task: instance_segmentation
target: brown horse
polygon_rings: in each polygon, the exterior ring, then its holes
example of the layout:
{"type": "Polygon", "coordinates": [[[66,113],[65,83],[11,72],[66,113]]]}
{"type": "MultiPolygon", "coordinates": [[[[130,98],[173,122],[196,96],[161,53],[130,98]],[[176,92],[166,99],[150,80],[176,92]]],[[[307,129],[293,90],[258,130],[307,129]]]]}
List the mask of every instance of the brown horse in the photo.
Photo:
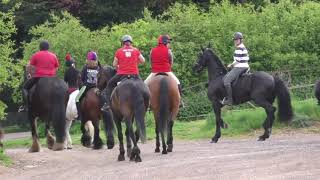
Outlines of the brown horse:
{"type": "Polygon", "coordinates": [[[162,148],[163,146],[162,154],[167,154],[167,152],[172,152],[173,144],[173,138],[172,131],[173,125],[178,113],[179,109],[180,96],[178,88],[176,81],[165,74],[161,73],[152,78],[148,84],[150,92],[151,98],[150,102],[151,106],[151,109],[153,112],[156,126],[155,130],[156,136],[156,147],[155,152],[160,152],[159,146],[160,147],[159,133],[160,131],[162,142],[162,148]],[[165,132],[167,132],[167,144],[165,141],[165,132]],[[168,148],[165,146],[168,145],[168,148]],[[169,130],[168,128],[169,125],[169,130]]]}
{"type": "MultiPolygon", "coordinates": [[[[145,121],[144,117],[149,105],[149,100],[150,96],[148,88],[141,79],[135,78],[124,78],[121,82],[114,90],[111,96],[111,108],[115,124],[116,124],[117,128],[120,149],[120,153],[118,157],[118,161],[126,160],[124,156],[125,152],[123,142],[123,138],[121,122],[123,120],[126,124],[126,130],[127,150],[127,154],[131,161],[140,162],[142,161],[140,155],[140,150],[137,145],[140,136],[143,143],[146,139],[145,130],[145,121]],[[133,131],[133,127],[134,119],[136,122],[136,132],[133,131]],[[131,147],[131,140],[133,141],[134,147],[131,147]]],[[[115,71],[112,67],[106,66],[108,67],[104,67],[98,77],[98,86],[102,87],[109,81],[111,77],[115,75],[115,71]]]]}
{"type": "Polygon", "coordinates": [[[4,147],[3,146],[2,142],[1,142],[4,136],[4,132],[2,128],[1,127],[0,125],[0,148],[4,147]]]}
{"type": "Polygon", "coordinates": [[[114,145],[113,128],[112,117],[107,113],[103,113],[101,110],[101,105],[99,98],[97,94],[98,90],[97,88],[92,88],[87,91],[80,104],[81,111],[82,115],[81,126],[82,136],[81,141],[84,146],[89,147],[91,146],[91,143],[93,143],[93,148],[96,149],[101,149],[103,144],[99,134],[100,125],[100,119],[103,118],[105,123],[105,127],[107,138],[107,145],[108,149],[112,149],[114,145]]]}

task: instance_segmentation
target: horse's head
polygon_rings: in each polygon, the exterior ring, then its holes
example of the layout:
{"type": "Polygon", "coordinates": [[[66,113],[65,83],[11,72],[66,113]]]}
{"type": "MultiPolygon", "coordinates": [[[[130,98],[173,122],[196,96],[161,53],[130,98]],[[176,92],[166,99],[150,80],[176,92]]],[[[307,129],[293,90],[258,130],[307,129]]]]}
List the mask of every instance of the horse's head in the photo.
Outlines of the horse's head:
{"type": "Polygon", "coordinates": [[[225,74],[227,71],[225,67],[219,58],[214,52],[211,48],[210,43],[209,46],[206,48],[201,47],[201,50],[203,50],[199,53],[198,58],[192,69],[194,70],[192,71],[197,73],[201,72],[205,67],[210,67],[214,72],[218,72],[218,74],[225,74]]]}
{"type": "Polygon", "coordinates": [[[110,66],[106,66],[104,67],[103,67],[101,71],[97,74],[98,80],[97,85],[98,89],[102,90],[103,89],[107,86],[108,81],[116,74],[116,70],[112,67],[110,66]]]}
{"type": "Polygon", "coordinates": [[[193,69],[193,72],[199,73],[206,67],[207,67],[208,56],[207,58],[205,51],[206,51],[201,45],[201,51],[198,56],[198,58],[192,69],[193,69]]]}

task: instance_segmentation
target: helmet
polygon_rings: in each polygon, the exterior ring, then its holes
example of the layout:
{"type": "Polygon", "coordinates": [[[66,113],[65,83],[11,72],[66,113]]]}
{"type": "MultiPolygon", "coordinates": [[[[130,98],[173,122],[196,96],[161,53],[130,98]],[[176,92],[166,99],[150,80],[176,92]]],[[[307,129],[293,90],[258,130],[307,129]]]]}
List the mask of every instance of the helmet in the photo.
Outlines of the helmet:
{"type": "Polygon", "coordinates": [[[94,61],[96,61],[98,59],[97,54],[97,53],[93,51],[89,51],[91,52],[88,52],[87,56],[87,60],[94,61]]]}
{"type": "Polygon", "coordinates": [[[234,32],[233,39],[233,40],[242,39],[243,39],[243,34],[240,32],[236,32],[235,34],[234,32]]]}
{"type": "Polygon", "coordinates": [[[49,42],[46,40],[42,40],[44,41],[41,41],[39,45],[39,49],[42,51],[43,50],[48,50],[49,48],[49,42]]]}
{"type": "Polygon", "coordinates": [[[129,35],[124,35],[123,37],[122,35],[121,41],[123,42],[127,42],[128,41],[132,43],[133,41],[132,42],[132,37],[129,35]]]}
{"type": "Polygon", "coordinates": [[[170,43],[171,39],[170,39],[169,35],[160,35],[158,39],[158,44],[162,44],[166,45],[166,44],[170,43]]]}

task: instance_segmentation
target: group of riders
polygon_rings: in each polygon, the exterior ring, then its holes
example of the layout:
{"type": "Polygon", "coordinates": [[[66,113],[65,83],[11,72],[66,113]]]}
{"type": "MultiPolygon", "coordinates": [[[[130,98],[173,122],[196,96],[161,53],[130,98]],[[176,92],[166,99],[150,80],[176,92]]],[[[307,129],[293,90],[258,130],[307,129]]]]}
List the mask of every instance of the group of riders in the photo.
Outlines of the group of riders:
{"type": "MultiPolygon", "coordinates": [[[[124,35],[121,39],[122,47],[116,51],[113,62],[113,66],[116,70],[116,75],[111,78],[107,84],[105,92],[100,94],[101,110],[107,112],[110,108],[110,100],[112,91],[124,77],[131,77],[140,79],[138,65],[145,63],[145,59],[139,50],[133,46],[133,38],[129,35],[124,35]]],[[[65,64],[68,68],[65,73],[64,80],[68,85],[70,93],[79,88],[79,83],[81,88],[76,100],[76,104],[79,113],[80,108],[79,106],[81,99],[88,90],[97,86],[99,72],[102,68],[98,60],[97,52],[91,51],[87,53],[86,62],[80,73],[75,66],[75,60],[68,53],[65,58],[65,64]]],[[[21,107],[19,111],[27,111],[29,106],[29,91],[38,81],[42,77],[54,77],[59,67],[59,62],[57,56],[53,53],[49,51],[49,41],[41,41],[39,46],[40,50],[33,55],[30,60],[28,66],[34,67],[34,71],[32,77],[28,78],[24,84],[22,90],[25,105],[21,107]]],[[[180,95],[181,95],[182,89],[180,82],[172,71],[173,59],[173,54],[170,48],[171,39],[169,35],[160,35],[158,39],[158,43],[156,47],[152,48],[150,52],[151,72],[144,82],[148,84],[152,78],[159,73],[165,73],[170,77],[174,79],[177,83],[180,95]]],[[[235,48],[233,57],[234,61],[227,67],[233,69],[225,76],[224,83],[227,95],[221,103],[225,105],[232,105],[232,88],[231,83],[241,74],[249,69],[248,63],[249,59],[248,52],[243,43],[243,34],[237,31],[233,36],[235,48]]],[[[179,105],[184,106],[182,100],[179,105]]]]}

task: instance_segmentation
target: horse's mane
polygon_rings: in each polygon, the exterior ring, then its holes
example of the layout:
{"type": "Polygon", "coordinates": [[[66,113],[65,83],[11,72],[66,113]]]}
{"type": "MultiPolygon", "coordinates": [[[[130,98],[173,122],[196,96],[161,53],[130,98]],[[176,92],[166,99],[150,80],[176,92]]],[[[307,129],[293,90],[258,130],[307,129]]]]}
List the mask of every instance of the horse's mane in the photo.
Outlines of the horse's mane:
{"type": "Polygon", "coordinates": [[[102,67],[102,70],[107,73],[110,73],[111,75],[115,75],[116,71],[114,67],[107,65],[106,65],[102,67]]]}
{"type": "Polygon", "coordinates": [[[213,58],[216,62],[219,67],[221,67],[221,68],[223,71],[223,73],[227,73],[228,72],[224,64],[222,62],[224,61],[220,60],[220,58],[213,52],[215,51],[211,48],[206,48],[205,51],[206,52],[210,53],[213,57],[213,58]]]}

